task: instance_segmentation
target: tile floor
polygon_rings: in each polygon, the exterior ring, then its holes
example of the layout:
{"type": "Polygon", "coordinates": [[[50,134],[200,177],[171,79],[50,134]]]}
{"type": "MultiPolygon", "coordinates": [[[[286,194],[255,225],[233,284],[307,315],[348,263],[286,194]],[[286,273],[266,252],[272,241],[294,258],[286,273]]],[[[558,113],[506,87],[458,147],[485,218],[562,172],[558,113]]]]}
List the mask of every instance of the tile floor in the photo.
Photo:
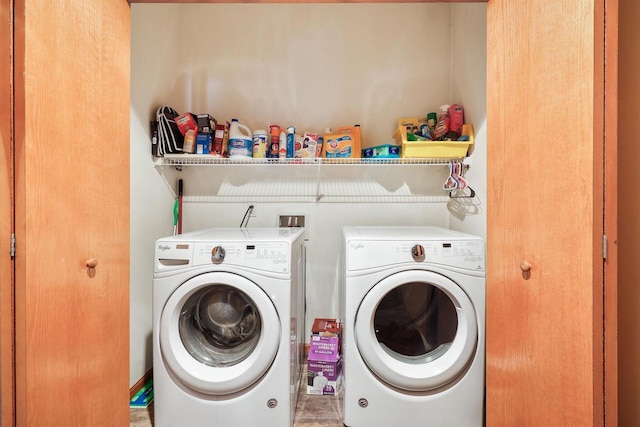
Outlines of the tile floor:
{"type": "MultiPolygon", "coordinates": [[[[303,382],[299,391],[297,408],[294,423],[294,427],[343,427],[342,418],[342,391],[336,396],[328,396],[306,395],[306,374],[302,378],[303,382]]],[[[154,422],[153,413],[153,403],[147,408],[132,408],[130,411],[130,427],[152,427],[154,422]]]]}

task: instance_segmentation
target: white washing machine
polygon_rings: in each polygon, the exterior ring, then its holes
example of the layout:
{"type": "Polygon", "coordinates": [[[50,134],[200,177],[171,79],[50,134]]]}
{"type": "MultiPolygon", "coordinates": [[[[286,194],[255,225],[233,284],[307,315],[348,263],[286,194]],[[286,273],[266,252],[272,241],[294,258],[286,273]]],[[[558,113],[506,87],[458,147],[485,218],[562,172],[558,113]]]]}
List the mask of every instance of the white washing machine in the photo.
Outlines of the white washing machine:
{"type": "Polygon", "coordinates": [[[349,427],[384,427],[388,426],[419,427],[467,427],[482,426],[484,417],[485,331],[485,246],[481,238],[437,227],[344,227],[344,323],[343,327],[344,387],[344,424],[349,427]]]}
{"type": "Polygon", "coordinates": [[[155,267],[153,285],[153,339],[154,427],[225,427],[259,425],[265,427],[292,426],[301,374],[304,340],[304,245],[303,230],[299,228],[283,228],[279,229],[217,228],[159,239],[155,246],[155,267]]]}

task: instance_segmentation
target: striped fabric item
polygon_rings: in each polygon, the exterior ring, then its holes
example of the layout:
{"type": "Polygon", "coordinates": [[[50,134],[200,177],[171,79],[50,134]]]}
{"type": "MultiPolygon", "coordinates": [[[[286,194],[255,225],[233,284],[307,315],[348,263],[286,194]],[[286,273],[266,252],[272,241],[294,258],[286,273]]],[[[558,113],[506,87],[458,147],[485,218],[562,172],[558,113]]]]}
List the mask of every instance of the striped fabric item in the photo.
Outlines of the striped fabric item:
{"type": "Polygon", "coordinates": [[[168,106],[161,106],[156,113],[158,141],[157,155],[161,157],[167,154],[181,153],[184,141],[184,137],[181,133],[174,119],[179,115],[176,110],[168,106]]]}

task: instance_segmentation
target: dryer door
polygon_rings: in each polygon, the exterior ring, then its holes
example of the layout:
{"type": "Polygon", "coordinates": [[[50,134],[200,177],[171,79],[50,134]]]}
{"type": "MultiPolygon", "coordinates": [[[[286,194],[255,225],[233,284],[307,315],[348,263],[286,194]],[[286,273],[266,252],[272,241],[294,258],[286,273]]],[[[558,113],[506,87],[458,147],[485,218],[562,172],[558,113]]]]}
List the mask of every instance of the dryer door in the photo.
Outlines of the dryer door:
{"type": "Polygon", "coordinates": [[[182,284],[169,298],[161,314],[159,336],[163,359],[168,368],[187,386],[206,394],[223,395],[237,392],[248,387],[260,379],[269,368],[275,358],[280,340],[280,322],[276,309],[267,294],[253,282],[239,275],[221,272],[211,272],[194,277],[182,284]]]}
{"type": "Polygon", "coordinates": [[[357,311],[355,322],[355,339],[360,354],[371,371],[378,377],[393,387],[411,391],[423,391],[436,389],[456,380],[467,368],[472,361],[477,347],[478,331],[475,309],[467,294],[453,281],[437,273],[411,269],[391,275],[379,282],[366,294],[357,311]]]}

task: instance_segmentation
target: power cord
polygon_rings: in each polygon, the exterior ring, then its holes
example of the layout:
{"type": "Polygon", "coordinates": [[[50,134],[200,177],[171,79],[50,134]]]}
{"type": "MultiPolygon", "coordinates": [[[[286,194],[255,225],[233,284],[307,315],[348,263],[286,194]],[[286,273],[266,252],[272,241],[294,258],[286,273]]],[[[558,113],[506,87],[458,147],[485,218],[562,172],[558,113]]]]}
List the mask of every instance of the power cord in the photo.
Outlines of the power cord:
{"type": "Polygon", "coordinates": [[[250,215],[254,208],[254,205],[250,205],[245,212],[245,213],[240,225],[240,228],[246,227],[248,224],[250,217],[250,215]]]}

